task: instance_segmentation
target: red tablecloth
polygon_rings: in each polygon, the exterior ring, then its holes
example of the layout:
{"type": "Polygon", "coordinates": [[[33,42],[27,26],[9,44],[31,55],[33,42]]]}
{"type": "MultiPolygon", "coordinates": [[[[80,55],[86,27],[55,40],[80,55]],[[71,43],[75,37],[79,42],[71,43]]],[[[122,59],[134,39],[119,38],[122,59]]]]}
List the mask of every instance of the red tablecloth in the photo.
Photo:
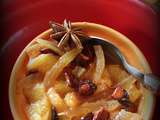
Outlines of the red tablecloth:
{"type": "MultiPolygon", "coordinates": [[[[154,73],[160,76],[160,64],[159,53],[160,49],[159,34],[159,26],[158,13],[154,11],[151,7],[137,0],[76,0],[17,0],[7,1],[9,0],[4,0],[2,4],[1,11],[3,11],[3,15],[0,21],[1,31],[2,35],[0,40],[1,42],[0,46],[2,46],[1,53],[1,57],[2,63],[1,70],[2,100],[2,106],[3,120],[11,120],[12,118],[10,111],[8,100],[8,85],[10,73],[12,69],[14,63],[17,57],[26,44],[32,40],[36,36],[40,33],[48,28],[48,20],[54,20],[58,22],[62,22],[66,18],[72,21],[84,21],[93,22],[106,25],[122,33],[132,40],[141,50],[144,54],[148,61],[154,73]]],[[[154,113],[154,120],[158,120],[160,118],[158,107],[160,108],[160,104],[158,103],[156,107],[156,111],[154,113]]],[[[160,98],[157,98],[158,102],[160,98]]]]}

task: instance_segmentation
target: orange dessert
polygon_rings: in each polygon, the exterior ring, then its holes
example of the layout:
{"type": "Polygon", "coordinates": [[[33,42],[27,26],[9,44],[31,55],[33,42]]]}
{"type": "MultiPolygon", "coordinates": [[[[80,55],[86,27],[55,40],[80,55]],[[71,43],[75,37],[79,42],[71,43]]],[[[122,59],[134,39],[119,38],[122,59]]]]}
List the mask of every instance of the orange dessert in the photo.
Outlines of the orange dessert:
{"type": "Polygon", "coordinates": [[[105,36],[109,36],[113,43],[120,47],[120,49],[124,54],[129,62],[144,72],[144,69],[150,71],[144,58],[144,67],[141,62],[131,48],[127,48],[127,44],[123,44],[123,42],[116,42],[116,37],[109,35],[112,33],[107,33],[103,35],[103,30],[102,32],[93,28],[88,30],[87,29],[87,23],[83,23],[82,25],[72,25],[69,21],[65,20],[63,25],[54,22],[50,22],[51,29],[43,33],[32,41],[23,51],[17,63],[18,64],[13,70],[11,78],[12,81],[10,89],[10,95],[12,111],[14,114],[14,118],[21,120],[141,120],[145,119],[143,112],[141,109],[144,103],[145,96],[142,90],[147,91],[135,78],[124,70],[121,66],[117,64],[109,58],[105,56],[106,53],[100,45],[93,45],[85,44],[85,41],[92,36],[105,38],[105,36]]]}

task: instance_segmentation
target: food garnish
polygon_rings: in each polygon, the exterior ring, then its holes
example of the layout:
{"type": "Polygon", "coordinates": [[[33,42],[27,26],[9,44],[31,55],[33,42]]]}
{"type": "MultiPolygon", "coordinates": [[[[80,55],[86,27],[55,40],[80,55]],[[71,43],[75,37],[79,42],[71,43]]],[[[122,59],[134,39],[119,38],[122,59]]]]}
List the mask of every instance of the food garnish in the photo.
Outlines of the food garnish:
{"type": "Polygon", "coordinates": [[[57,23],[52,21],[50,21],[50,25],[53,31],[53,33],[51,35],[52,38],[55,39],[60,39],[58,44],[58,48],[59,47],[61,48],[67,46],[65,45],[69,45],[69,42],[73,42],[76,46],[77,48],[81,49],[83,48],[81,39],[77,38],[80,37],[87,38],[88,36],[84,33],[82,32],[80,28],[72,28],[71,22],[65,19],[63,25],[57,23]]]}

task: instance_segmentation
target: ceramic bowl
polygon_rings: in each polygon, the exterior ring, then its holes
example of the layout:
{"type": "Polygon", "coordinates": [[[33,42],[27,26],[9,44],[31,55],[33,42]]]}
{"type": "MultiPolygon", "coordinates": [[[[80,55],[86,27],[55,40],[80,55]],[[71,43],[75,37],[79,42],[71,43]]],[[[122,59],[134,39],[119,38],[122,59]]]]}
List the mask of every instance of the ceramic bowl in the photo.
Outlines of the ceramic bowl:
{"type": "MultiPolygon", "coordinates": [[[[74,26],[77,26],[83,29],[83,31],[87,34],[91,36],[99,37],[110,41],[118,47],[124,55],[129,63],[137,68],[141,71],[146,73],[151,72],[151,71],[150,67],[141,51],[137,48],[135,44],[125,36],[117,31],[105,26],[93,23],[83,22],[76,22],[71,24],[74,26]]],[[[9,88],[9,98],[10,106],[12,113],[13,116],[15,120],[27,120],[24,109],[23,110],[24,104],[21,100],[24,99],[22,95],[18,96],[18,98],[16,94],[22,94],[17,92],[17,86],[19,82],[24,76],[24,66],[27,59],[27,56],[25,52],[25,49],[35,42],[36,38],[42,38],[46,39],[49,38],[49,34],[51,33],[51,29],[45,31],[39,35],[28,44],[21,53],[18,58],[13,68],[10,79],[9,88]]],[[[142,87],[141,86],[141,91],[143,91],[143,96],[140,102],[140,104],[138,110],[139,114],[141,114],[143,118],[143,120],[149,120],[151,119],[155,101],[153,94],[148,90],[142,87]]]]}

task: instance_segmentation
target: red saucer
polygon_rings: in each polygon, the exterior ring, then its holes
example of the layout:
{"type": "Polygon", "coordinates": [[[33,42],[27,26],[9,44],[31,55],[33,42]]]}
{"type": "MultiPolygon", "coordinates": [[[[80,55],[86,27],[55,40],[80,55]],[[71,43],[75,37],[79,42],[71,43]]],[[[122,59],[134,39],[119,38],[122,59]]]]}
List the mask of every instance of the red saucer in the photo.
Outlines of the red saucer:
{"type": "Polygon", "coordinates": [[[82,21],[93,22],[106,25],[122,33],[132,40],[141,50],[144,54],[148,61],[154,73],[160,74],[160,68],[157,66],[160,66],[160,59],[158,59],[158,52],[156,51],[160,51],[158,43],[158,28],[158,21],[157,14],[152,8],[138,0],[76,0],[18,0],[8,1],[3,1],[2,8],[4,12],[4,17],[0,20],[0,25],[4,27],[4,32],[1,38],[1,43],[5,43],[2,48],[1,54],[2,66],[2,85],[3,93],[2,102],[3,114],[5,120],[11,120],[12,118],[10,111],[8,100],[8,85],[10,73],[17,57],[23,48],[35,37],[40,33],[45,30],[49,28],[47,23],[51,20],[54,20],[58,22],[62,22],[65,18],[74,21],[82,21]]]}

